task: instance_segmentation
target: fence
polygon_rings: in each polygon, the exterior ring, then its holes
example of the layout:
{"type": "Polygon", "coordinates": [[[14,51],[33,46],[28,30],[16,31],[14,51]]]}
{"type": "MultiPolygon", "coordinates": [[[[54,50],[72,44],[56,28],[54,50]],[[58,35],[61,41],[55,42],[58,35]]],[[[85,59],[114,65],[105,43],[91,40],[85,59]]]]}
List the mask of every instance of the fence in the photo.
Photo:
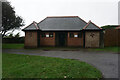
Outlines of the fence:
{"type": "Polygon", "coordinates": [[[104,39],[104,45],[105,47],[114,46],[120,46],[120,29],[107,29],[105,30],[104,39]]]}

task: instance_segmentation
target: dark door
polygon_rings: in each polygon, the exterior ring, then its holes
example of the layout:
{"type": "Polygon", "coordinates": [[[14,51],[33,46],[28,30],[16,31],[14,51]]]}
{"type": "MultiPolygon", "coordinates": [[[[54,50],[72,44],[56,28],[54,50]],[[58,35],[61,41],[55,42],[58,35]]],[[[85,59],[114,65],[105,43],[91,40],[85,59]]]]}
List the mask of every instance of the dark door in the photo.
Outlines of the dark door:
{"type": "Polygon", "coordinates": [[[59,46],[65,46],[66,42],[66,33],[64,32],[57,32],[56,35],[56,45],[59,46]]]}

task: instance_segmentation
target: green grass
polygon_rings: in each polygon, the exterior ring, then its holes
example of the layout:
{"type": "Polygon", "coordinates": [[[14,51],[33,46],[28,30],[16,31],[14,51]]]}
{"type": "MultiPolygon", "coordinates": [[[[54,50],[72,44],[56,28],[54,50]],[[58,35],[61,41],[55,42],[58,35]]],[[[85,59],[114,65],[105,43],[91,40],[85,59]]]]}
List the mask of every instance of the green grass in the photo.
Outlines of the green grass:
{"type": "Polygon", "coordinates": [[[89,64],[75,60],[67,59],[55,58],[47,57],[37,56],[29,55],[13,54],[8,54],[4,53],[3,56],[3,66],[2,64],[3,70],[3,78],[66,78],[64,77],[69,78],[101,78],[102,76],[101,72],[89,64]]]}
{"type": "Polygon", "coordinates": [[[106,47],[102,48],[93,49],[91,50],[102,51],[107,51],[116,52],[120,52],[120,47],[106,47]]]}
{"type": "Polygon", "coordinates": [[[3,49],[17,49],[24,48],[24,44],[14,44],[10,43],[12,44],[8,43],[10,44],[6,43],[3,43],[2,46],[3,49]]]}

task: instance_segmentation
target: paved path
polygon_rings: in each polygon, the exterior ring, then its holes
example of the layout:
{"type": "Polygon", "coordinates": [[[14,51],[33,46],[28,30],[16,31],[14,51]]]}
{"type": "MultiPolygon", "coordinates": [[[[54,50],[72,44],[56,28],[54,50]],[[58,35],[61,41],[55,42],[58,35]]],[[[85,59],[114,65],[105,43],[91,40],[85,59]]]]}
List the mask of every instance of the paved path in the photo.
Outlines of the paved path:
{"type": "Polygon", "coordinates": [[[22,49],[5,49],[4,48],[3,53],[9,53],[22,54],[37,55],[42,56],[57,57],[64,58],[75,59],[86,62],[90,64],[91,64],[97,68],[102,72],[103,76],[103,77],[108,78],[118,78],[118,54],[110,52],[96,52],[88,51],[90,52],[86,51],[48,51],[36,50],[32,49],[34,50],[22,49]]]}

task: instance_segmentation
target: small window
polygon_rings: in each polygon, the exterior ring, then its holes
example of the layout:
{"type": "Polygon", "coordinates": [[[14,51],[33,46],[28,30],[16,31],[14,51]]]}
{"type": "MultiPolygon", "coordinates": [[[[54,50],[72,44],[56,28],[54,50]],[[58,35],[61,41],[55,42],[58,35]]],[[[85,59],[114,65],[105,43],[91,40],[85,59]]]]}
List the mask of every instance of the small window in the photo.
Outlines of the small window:
{"type": "Polygon", "coordinates": [[[53,37],[53,33],[51,33],[50,32],[49,37],[53,37]]]}
{"type": "Polygon", "coordinates": [[[44,37],[45,37],[45,33],[42,33],[41,36],[44,37]]]}
{"type": "Polygon", "coordinates": [[[49,34],[46,34],[46,37],[49,37],[49,34]]]}
{"type": "Polygon", "coordinates": [[[73,38],[74,36],[74,34],[72,33],[70,33],[70,38],[73,38]]]}
{"type": "Polygon", "coordinates": [[[74,35],[74,37],[78,37],[78,35],[74,35]]]}
{"type": "Polygon", "coordinates": [[[82,38],[82,32],[80,32],[79,34],[78,32],[78,37],[81,38],[82,38]]]}

